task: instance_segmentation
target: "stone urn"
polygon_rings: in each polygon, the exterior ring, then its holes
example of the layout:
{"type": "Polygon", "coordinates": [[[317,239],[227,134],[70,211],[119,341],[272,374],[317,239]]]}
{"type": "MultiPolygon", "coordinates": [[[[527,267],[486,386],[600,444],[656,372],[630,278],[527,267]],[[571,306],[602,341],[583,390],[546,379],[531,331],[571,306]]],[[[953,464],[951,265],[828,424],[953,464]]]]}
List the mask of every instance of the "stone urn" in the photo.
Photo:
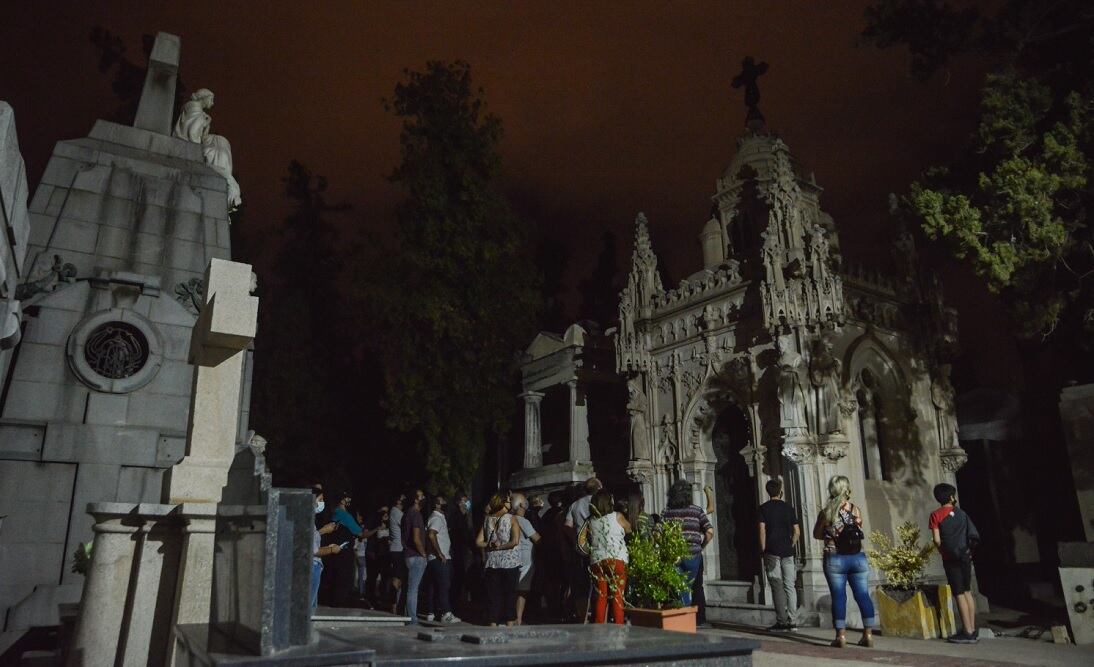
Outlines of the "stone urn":
{"type": "Polygon", "coordinates": [[[938,586],[928,585],[912,590],[902,590],[881,586],[876,589],[877,608],[884,635],[908,638],[925,639],[939,638],[944,630],[947,636],[955,631],[954,615],[950,603],[953,597],[949,593],[949,586],[938,586]]]}
{"type": "Polygon", "coordinates": [[[666,609],[653,609],[631,608],[626,609],[626,616],[633,626],[648,627],[687,633],[696,633],[697,606],[666,609]]]}

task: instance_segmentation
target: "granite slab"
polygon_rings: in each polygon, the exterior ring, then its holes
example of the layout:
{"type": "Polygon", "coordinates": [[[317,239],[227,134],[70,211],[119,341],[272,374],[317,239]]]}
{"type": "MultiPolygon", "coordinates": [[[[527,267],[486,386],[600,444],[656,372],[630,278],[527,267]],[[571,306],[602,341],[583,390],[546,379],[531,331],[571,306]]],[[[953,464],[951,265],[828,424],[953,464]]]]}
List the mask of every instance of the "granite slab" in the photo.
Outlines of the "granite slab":
{"type": "Polygon", "coordinates": [[[215,667],[220,666],[245,667],[318,667],[338,665],[368,666],[373,664],[374,651],[323,631],[316,632],[316,640],[308,645],[294,647],[274,654],[263,656],[255,655],[250,648],[219,631],[215,627],[201,624],[186,624],[176,626],[175,667],[215,667]]]}

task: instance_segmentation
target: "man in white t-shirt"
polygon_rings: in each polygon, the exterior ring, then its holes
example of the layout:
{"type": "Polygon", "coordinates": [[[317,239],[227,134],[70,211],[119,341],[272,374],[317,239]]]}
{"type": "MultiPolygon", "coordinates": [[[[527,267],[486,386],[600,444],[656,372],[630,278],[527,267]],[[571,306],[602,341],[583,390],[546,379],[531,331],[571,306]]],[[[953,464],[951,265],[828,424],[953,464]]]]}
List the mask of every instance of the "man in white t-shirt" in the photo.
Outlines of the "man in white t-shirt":
{"type": "Polygon", "coordinates": [[[394,593],[394,598],[391,611],[396,614],[398,613],[402,594],[402,584],[407,578],[407,569],[403,553],[402,534],[402,520],[404,512],[405,494],[398,494],[394,500],[388,516],[388,526],[390,541],[390,562],[392,570],[391,583],[394,593]]]}
{"type": "MultiPolygon", "coordinates": [[[[567,512],[565,521],[566,533],[571,541],[571,545],[576,545],[577,533],[589,518],[591,511],[590,506],[593,495],[602,488],[602,483],[596,477],[591,477],[584,482],[584,495],[573,502],[567,512]]],[[[588,615],[590,588],[590,581],[589,570],[590,564],[588,556],[583,556],[574,559],[573,569],[571,573],[571,589],[574,600],[576,616],[580,623],[585,623],[588,615]]]]}
{"type": "Polygon", "coordinates": [[[533,544],[539,542],[540,536],[526,516],[530,503],[522,493],[513,493],[511,500],[511,509],[520,524],[521,534],[517,549],[521,559],[520,573],[517,586],[516,617],[516,624],[521,626],[523,619],[523,614],[532,585],[534,575],[533,558],[533,544]]]}
{"type": "Polygon", "coordinates": [[[428,559],[425,597],[427,613],[426,620],[431,621],[436,619],[443,623],[459,623],[460,619],[453,614],[450,607],[450,592],[452,572],[451,553],[451,541],[445,512],[447,504],[445,497],[437,495],[433,500],[433,510],[426,522],[428,559]]]}

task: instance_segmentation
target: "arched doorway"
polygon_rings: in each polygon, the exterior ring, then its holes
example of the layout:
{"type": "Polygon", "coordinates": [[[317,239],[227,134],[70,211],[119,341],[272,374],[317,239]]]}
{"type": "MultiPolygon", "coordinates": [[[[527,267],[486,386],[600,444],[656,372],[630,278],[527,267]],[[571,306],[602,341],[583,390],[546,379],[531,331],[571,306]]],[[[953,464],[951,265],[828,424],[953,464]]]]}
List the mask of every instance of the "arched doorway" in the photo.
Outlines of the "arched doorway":
{"type": "Polygon", "coordinates": [[[738,407],[730,405],[720,413],[713,428],[712,442],[716,458],[715,478],[717,505],[715,515],[715,523],[718,534],[721,579],[752,582],[761,570],[758,536],[758,515],[755,484],[741,450],[751,445],[751,433],[747,417],[738,407]]]}

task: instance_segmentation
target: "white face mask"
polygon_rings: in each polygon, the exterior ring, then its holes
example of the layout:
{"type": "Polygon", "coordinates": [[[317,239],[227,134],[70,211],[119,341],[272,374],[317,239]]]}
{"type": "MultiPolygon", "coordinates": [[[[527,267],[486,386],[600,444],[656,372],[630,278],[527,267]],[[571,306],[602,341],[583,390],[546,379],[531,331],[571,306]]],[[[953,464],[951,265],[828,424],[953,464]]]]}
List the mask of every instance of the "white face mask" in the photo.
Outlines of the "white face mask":
{"type": "Polygon", "coordinates": [[[464,510],[469,512],[471,509],[471,504],[470,500],[465,500],[463,503],[464,510]]]}
{"type": "Polygon", "coordinates": [[[325,501],[321,500],[317,502],[315,509],[315,513],[318,514],[324,511],[325,507],[325,501]]]}

